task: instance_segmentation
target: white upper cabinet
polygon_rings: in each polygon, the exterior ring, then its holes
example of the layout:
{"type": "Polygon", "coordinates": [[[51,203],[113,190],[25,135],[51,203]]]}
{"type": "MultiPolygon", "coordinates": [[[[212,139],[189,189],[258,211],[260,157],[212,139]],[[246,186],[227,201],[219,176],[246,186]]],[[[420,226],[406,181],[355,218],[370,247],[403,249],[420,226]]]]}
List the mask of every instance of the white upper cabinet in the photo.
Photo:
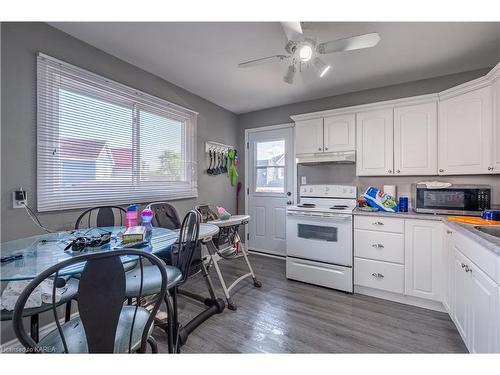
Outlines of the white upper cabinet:
{"type": "Polygon", "coordinates": [[[439,124],[438,141],[439,157],[438,170],[439,174],[482,174],[491,173],[492,137],[492,89],[490,85],[441,100],[439,104],[439,124]]]}
{"type": "Polygon", "coordinates": [[[442,265],[443,251],[442,222],[427,220],[405,220],[405,294],[417,297],[438,301],[442,301],[442,279],[443,274],[442,265]]]}
{"type": "Polygon", "coordinates": [[[309,154],[314,153],[323,152],[323,118],[316,118],[314,119],[295,121],[296,154],[309,154]]]}
{"type": "Polygon", "coordinates": [[[355,113],[351,114],[327,117],[324,118],[324,152],[351,151],[355,150],[355,113]]]}
{"type": "Polygon", "coordinates": [[[383,175],[393,175],[393,108],[384,109],[357,113],[356,118],[356,173],[358,176],[383,175]]]}
{"type": "Polygon", "coordinates": [[[394,175],[437,175],[437,102],[427,103],[394,108],[394,175]]]}
{"type": "Polygon", "coordinates": [[[496,174],[500,173],[500,78],[497,78],[494,82],[492,87],[493,93],[493,138],[492,159],[491,172],[496,174]]]}

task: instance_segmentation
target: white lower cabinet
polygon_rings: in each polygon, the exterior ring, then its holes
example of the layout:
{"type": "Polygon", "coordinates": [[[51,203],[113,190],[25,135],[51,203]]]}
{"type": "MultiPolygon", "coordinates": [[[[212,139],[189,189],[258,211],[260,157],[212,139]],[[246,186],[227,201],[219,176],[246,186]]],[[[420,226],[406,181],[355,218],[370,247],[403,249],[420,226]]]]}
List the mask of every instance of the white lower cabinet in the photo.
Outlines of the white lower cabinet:
{"type": "Polygon", "coordinates": [[[453,277],[454,273],[453,250],[453,233],[450,229],[446,228],[443,234],[443,300],[442,302],[447,312],[451,315],[454,306],[453,291],[453,287],[454,279],[453,277]]]}
{"type": "Polygon", "coordinates": [[[455,278],[454,289],[455,302],[452,316],[453,320],[467,347],[471,353],[493,353],[498,352],[498,326],[499,322],[498,299],[498,285],[492,280],[455,247],[454,258],[454,274],[455,278]]]}
{"type": "Polygon", "coordinates": [[[443,254],[442,247],[442,224],[440,221],[422,220],[405,220],[405,294],[426,299],[438,301],[442,301],[441,279],[443,275],[442,268],[442,258],[443,254]]]}

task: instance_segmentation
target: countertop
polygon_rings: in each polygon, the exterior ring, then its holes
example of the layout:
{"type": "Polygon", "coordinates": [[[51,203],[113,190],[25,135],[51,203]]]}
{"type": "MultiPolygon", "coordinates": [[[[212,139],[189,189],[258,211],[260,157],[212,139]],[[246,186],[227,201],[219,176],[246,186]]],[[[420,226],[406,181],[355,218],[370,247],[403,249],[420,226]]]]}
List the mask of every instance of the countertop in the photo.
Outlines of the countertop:
{"type": "Polygon", "coordinates": [[[440,215],[417,213],[413,211],[392,213],[379,211],[373,212],[362,211],[357,208],[353,211],[353,215],[363,216],[391,217],[405,219],[410,219],[431,220],[444,222],[446,225],[476,242],[480,245],[500,256],[500,239],[477,230],[474,225],[459,223],[447,220],[447,215],[440,215]]]}

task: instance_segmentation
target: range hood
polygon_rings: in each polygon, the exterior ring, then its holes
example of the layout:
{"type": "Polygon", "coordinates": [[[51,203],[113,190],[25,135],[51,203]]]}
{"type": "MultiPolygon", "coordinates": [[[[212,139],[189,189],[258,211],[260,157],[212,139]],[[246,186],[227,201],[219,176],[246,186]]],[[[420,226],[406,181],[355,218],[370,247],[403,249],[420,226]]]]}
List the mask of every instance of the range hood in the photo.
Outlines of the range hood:
{"type": "Polygon", "coordinates": [[[297,155],[297,163],[303,164],[307,163],[311,164],[312,163],[333,162],[340,163],[355,163],[355,152],[353,149],[352,151],[330,152],[317,153],[309,154],[303,154],[297,155]]]}

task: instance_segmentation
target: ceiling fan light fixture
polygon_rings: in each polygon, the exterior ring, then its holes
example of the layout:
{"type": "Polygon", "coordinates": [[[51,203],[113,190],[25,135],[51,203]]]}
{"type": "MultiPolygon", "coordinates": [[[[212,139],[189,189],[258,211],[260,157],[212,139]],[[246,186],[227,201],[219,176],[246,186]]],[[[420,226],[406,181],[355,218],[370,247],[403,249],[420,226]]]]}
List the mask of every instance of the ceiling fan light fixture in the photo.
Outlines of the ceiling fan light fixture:
{"type": "Polygon", "coordinates": [[[313,50],[312,46],[307,43],[305,43],[301,45],[299,49],[299,57],[302,62],[307,62],[311,59],[313,54],[313,50]]]}
{"type": "Polygon", "coordinates": [[[331,65],[328,65],[322,60],[318,57],[317,56],[314,60],[314,66],[316,69],[320,78],[321,78],[328,73],[327,72],[331,69],[331,65]]]}
{"type": "Polygon", "coordinates": [[[295,72],[295,68],[294,64],[293,64],[288,67],[287,72],[283,79],[284,82],[290,84],[292,84],[294,79],[295,72]]]}

